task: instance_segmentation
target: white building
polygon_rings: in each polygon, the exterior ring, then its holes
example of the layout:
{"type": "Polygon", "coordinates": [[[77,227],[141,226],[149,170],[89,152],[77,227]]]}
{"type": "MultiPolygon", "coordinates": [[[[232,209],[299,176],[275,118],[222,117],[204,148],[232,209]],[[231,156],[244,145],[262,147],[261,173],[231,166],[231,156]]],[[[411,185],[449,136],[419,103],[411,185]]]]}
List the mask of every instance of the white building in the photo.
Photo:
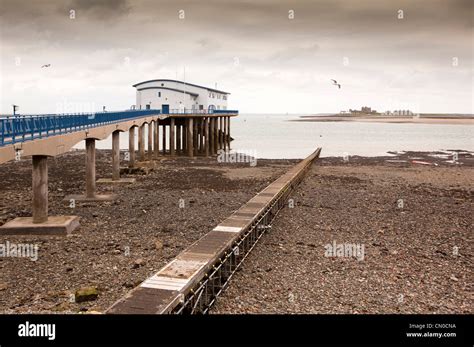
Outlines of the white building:
{"type": "Polygon", "coordinates": [[[198,111],[205,112],[211,110],[227,110],[227,100],[229,93],[219,90],[181,81],[166,79],[157,79],[141,82],[132,86],[136,88],[136,109],[161,109],[163,113],[182,111],[198,111]]]}

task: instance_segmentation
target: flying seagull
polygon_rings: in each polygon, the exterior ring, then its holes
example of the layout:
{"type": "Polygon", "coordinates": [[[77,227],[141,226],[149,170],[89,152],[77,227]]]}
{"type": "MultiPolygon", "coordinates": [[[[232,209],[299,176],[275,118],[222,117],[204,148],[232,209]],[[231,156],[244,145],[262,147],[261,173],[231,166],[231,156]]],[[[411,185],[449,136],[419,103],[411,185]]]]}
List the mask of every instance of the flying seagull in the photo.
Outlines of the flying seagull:
{"type": "Polygon", "coordinates": [[[337,83],[337,81],[333,79],[330,80],[333,81],[333,85],[339,86],[338,87],[340,90],[341,86],[341,85],[337,83]]]}
{"type": "Polygon", "coordinates": [[[44,64],[46,65],[42,65],[41,68],[46,68],[51,66],[51,64],[44,64]]]}

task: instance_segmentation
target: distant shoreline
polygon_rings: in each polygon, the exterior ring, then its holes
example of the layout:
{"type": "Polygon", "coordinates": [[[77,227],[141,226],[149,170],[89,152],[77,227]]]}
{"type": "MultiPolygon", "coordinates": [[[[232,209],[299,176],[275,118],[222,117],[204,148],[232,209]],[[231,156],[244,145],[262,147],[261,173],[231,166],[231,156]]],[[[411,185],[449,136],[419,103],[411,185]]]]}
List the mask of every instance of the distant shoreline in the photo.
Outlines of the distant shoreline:
{"type": "Polygon", "coordinates": [[[422,114],[419,116],[395,116],[373,115],[347,115],[335,114],[333,115],[328,115],[320,116],[316,115],[306,116],[301,116],[297,119],[293,119],[289,121],[304,122],[358,122],[381,123],[396,123],[441,124],[468,125],[474,125],[474,116],[466,114],[422,114]]]}

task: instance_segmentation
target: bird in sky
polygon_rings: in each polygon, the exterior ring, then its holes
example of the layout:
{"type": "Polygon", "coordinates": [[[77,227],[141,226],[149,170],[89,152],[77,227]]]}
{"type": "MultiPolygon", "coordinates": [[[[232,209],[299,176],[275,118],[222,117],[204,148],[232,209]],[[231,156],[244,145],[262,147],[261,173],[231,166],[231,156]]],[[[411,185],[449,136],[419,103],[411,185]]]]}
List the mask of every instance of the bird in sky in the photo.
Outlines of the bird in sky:
{"type": "Polygon", "coordinates": [[[46,68],[51,66],[51,64],[44,64],[46,65],[42,65],[41,68],[46,68]]]}
{"type": "Polygon", "coordinates": [[[338,84],[336,80],[332,79],[330,80],[333,81],[333,85],[339,86],[338,87],[340,90],[341,86],[339,83],[338,84]]]}

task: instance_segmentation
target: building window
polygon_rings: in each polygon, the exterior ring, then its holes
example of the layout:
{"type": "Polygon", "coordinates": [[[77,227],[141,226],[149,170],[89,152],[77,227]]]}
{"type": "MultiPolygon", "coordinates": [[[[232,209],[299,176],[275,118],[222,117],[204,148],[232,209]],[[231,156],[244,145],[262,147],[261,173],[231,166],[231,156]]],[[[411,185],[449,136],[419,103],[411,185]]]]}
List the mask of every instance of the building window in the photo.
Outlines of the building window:
{"type": "Polygon", "coordinates": [[[164,85],[164,83],[161,83],[162,88],[164,85]]]}
{"type": "Polygon", "coordinates": [[[227,96],[225,95],[223,95],[223,100],[227,100],[227,96]]]}
{"type": "Polygon", "coordinates": [[[158,92],[158,97],[161,97],[161,92],[158,92]]]}

